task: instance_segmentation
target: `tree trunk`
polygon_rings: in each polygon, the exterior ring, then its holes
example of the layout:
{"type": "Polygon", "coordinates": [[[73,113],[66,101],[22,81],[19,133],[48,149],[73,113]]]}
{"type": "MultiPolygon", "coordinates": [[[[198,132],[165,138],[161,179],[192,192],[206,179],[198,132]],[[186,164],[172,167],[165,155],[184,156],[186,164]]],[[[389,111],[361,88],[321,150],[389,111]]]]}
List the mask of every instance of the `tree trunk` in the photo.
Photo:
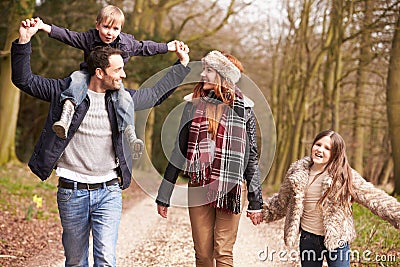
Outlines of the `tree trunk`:
{"type": "MultiPolygon", "coordinates": [[[[366,131],[367,117],[368,111],[370,107],[370,97],[368,94],[367,82],[369,73],[366,69],[370,61],[371,56],[370,47],[370,39],[371,31],[366,27],[362,34],[360,44],[359,67],[358,65],[356,88],[355,114],[354,137],[354,141],[352,165],[354,169],[358,171],[363,176],[363,168],[364,148],[366,131]]],[[[368,1],[365,1],[365,16],[363,21],[364,27],[371,23],[372,17],[373,4],[368,1]]]]}
{"type": "Polygon", "coordinates": [[[18,36],[18,30],[19,24],[23,19],[31,17],[33,13],[35,1],[33,0],[21,0],[19,1],[10,1],[10,6],[8,16],[8,23],[7,36],[1,59],[0,68],[1,68],[0,77],[0,159],[0,165],[17,159],[15,151],[15,136],[19,106],[20,92],[12,83],[11,78],[11,53],[10,55],[11,44],[18,36]]]}
{"type": "Polygon", "coordinates": [[[392,43],[392,47],[390,59],[387,82],[387,109],[389,128],[389,133],[391,142],[393,163],[394,163],[394,177],[395,181],[394,194],[396,195],[400,195],[400,125],[400,76],[397,74],[400,73],[400,15],[397,20],[396,28],[394,36],[392,43]]]}
{"type": "Polygon", "coordinates": [[[377,181],[377,184],[386,186],[389,182],[389,180],[391,173],[392,173],[394,164],[393,165],[393,160],[391,157],[384,162],[384,166],[382,168],[377,181]]]}

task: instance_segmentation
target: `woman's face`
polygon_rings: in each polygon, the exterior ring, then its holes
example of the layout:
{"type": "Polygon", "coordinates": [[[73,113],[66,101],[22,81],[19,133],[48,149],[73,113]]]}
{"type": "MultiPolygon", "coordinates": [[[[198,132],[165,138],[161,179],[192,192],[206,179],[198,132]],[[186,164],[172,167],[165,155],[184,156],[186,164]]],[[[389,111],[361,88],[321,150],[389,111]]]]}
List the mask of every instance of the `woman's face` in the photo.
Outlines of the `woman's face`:
{"type": "Polygon", "coordinates": [[[328,162],[331,156],[331,140],[330,136],[325,136],[323,137],[317,141],[315,143],[312,148],[312,151],[311,156],[313,161],[316,168],[323,168],[328,162]]]}
{"type": "Polygon", "coordinates": [[[213,89],[216,82],[216,78],[218,74],[215,69],[212,68],[206,64],[203,64],[203,70],[201,73],[201,80],[203,83],[203,89],[205,90],[209,90],[213,89]]]}

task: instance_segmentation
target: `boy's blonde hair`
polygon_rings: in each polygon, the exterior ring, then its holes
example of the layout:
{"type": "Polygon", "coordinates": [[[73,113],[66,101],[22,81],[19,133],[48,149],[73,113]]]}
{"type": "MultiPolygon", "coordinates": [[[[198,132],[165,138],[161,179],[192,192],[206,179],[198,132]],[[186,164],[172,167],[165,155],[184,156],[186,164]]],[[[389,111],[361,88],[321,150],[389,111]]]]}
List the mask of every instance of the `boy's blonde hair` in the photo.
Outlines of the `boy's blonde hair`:
{"type": "Polygon", "coordinates": [[[122,29],[124,25],[125,17],[121,9],[117,7],[112,5],[108,5],[108,6],[103,7],[99,12],[97,16],[96,23],[100,23],[104,21],[111,24],[112,25],[120,23],[121,25],[121,29],[122,29]]]}

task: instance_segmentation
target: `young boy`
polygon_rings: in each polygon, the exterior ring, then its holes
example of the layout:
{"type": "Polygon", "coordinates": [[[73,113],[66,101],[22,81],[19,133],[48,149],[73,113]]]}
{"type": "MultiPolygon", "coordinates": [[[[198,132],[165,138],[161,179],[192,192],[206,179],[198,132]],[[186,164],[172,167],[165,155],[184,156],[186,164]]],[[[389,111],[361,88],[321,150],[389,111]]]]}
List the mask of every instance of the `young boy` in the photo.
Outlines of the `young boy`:
{"type": "MultiPolygon", "coordinates": [[[[54,123],[53,129],[58,137],[66,139],[71,120],[75,111],[75,106],[79,105],[86,97],[88,80],[86,60],[89,55],[91,50],[97,46],[110,46],[122,50],[124,63],[126,64],[131,56],[150,56],[165,53],[169,51],[176,51],[176,45],[182,45],[182,43],[177,41],[172,41],[168,43],[157,43],[153,41],[137,41],[132,35],[121,32],[125,19],[123,12],[117,6],[108,5],[100,10],[97,16],[96,23],[96,29],[92,29],[81,33],[58,27],[54,25],[49,25],[40,20],[38,28],[48,33],[50,37],[76,48],[80,49],[84,51],[84,62],[80,64],[80,71],[75,71],[71,76],[71,82],[69,88],[62,93],[60,99],[60,103],[64,102],[63,109],[60,120],[54,123]]],[[[123,132],[129,144],[134,159],[138,159],[142,154],[144,147],[144,142],[136,137],[134,118],[134,104],[128,92],[126,92],[122,86],[120,90],[112,91],[112,100],[115,104],[119,131],[123,132]]]]}

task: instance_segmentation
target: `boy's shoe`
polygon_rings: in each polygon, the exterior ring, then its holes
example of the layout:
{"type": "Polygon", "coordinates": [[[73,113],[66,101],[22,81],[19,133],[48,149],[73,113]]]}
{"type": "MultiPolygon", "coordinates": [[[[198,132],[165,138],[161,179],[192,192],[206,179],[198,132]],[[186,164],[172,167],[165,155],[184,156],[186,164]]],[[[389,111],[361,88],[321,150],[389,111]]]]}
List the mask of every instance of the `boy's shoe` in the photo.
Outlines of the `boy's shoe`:
{"type": "Polygon", "coordinates": [[[141,156],[144,150],[144,142],[140,139],[137,138],[134,127],[132,125],[128,125],[125,130],[124,133],[124,134],[127,139],[132,154],[132,158],[135,159],[139,159],[141,156]]]}
{"type": "Polygon", "coordinates": [[[73,115],[75,111],[74,104],[70,101],[65,101],[64,106],[63,104],[63,109],[60,120],[54,123],[52,127],[53,130],[59,138],[66,139],[67,137],[67,133],[69,129],[72,119],[73,115]]]}

